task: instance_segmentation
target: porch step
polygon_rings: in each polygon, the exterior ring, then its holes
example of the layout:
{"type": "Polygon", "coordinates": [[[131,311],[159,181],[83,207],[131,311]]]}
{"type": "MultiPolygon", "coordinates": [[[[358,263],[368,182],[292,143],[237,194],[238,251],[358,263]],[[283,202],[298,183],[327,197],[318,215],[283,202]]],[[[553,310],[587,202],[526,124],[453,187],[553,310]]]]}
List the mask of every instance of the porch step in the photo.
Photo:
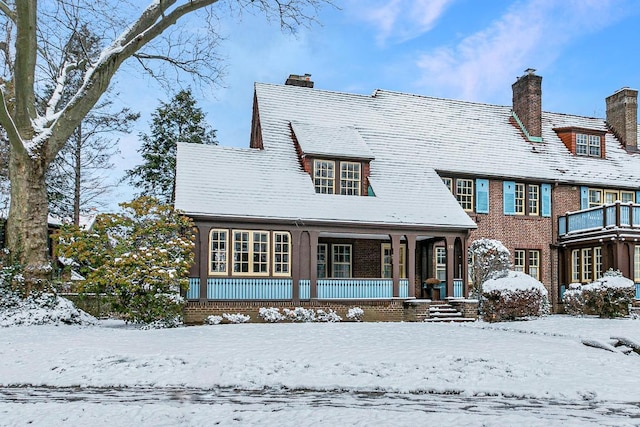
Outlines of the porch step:
{"type": "Polygon", "coordinates": [[[465,318],[462,313],[455,308],[448,304],[444,303],[442,304],[432,305],[429,309],[429,317],[424,320],[426,322],[469,322],[476,320],[472,318],[465,318]]]}
{"type": "Polygon", "coordinates": [[[474,322],[477,320],[473,318],[457,317],[436,317],[438,318],[431,317],[433,318],[428,318],[424,320],[424,322],[433,323],[454,322],[474,322]]]}

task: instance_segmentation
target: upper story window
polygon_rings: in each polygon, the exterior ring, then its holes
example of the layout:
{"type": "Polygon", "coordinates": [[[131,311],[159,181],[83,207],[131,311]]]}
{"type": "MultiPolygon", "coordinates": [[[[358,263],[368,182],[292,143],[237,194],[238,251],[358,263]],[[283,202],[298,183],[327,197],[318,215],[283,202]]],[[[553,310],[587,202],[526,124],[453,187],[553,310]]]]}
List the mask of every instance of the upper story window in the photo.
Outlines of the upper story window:
{"type": "Polygon", "coordinates": [[[514,183],[513,189],[514,205],[514,211],[515,215],[525,215],[536,216],[540,215],[540,185],[536,184],[514,183]]]}
{"type": "Polygon", "coordinates": [[[452,178],[445,177],[441,178],[443,182],[447,187],[456,197],[461,207],[466,211],[473,211],[474,195],[474,182],[472,179],[452,178]]]}
{"type": "Polygon", "coordinates": [[[601,157],[601,137],[597,135],[590,135],[578,133],[576,136],[576,154],[579,155],[594,157],[601,157]]]}
{"type": "Polygon", "coordinates": [[[636,192],[627,190],[603,189],[586,187],[581,187],[581,204],[580,208],[584,209],[601,206],[601,205],[615,203],[616,201],[620,201],[624,203],[638,203],[639,201],[636,192]]]}
{"type": "Polygon", "coordinates": [[[361,164],[358,162],[341,162],[340,165],[341,172],[340,185],[340,194],[347,195],[354,195],[359,196],[361,193],[361,164]]]}
{"type": "Polygon", "coordinates": [[[313,168],[314,186],[316,193],[325,194],[335,194],[360,196],[362,193],[362,164],[359,162],[315,159],[313,163],[313,168]],[[336,176],[336,170],[340,171],[339,180],[336,176]]]}

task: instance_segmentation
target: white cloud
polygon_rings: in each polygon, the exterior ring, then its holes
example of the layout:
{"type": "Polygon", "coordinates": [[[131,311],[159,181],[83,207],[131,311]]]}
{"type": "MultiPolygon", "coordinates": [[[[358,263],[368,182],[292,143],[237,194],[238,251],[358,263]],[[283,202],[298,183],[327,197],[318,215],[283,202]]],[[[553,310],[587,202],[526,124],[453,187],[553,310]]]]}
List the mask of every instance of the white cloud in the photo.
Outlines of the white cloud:
{"type": "Polygon", "coordinates": [[[573,0],[569,1],[531,0],[515,2],[504,15],[492,23],[487,29],[468,36],[454,46],[441,47],[420,56],[417,65],[423,71],[419,85],[438,95],[487,102],[497,102],[493,97],[500,92],[503,100],[509,90],[504,82],[514,81],[528,67],[543,69],[550,64],[579,37],[599,30],[622,17],[620,3],[602,0],[592,1],[573,0]]]}
{"type": "Polygon", "coordinates": [[[388,39],[397,42],[402,42],[416,37],[431,30],[448,5],[455,0],[393,0],[384,2],[358,1],[352,2],[353,13],[357,12],[359,18],[377,27],[377,41],[383,45],[388,39]]]}

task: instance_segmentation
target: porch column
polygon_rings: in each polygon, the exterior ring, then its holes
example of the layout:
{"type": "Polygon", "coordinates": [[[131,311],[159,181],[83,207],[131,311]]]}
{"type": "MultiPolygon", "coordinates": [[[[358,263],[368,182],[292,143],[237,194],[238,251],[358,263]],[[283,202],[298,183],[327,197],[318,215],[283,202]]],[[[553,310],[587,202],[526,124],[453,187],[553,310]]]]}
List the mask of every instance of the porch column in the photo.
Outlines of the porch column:
{"type": "MultiPolygon", "coordinates": [[[[209,237],[211,229],[211,226],[199,226],[199,249],[200,247],[199,260],[200,293],[199,298],[201,302],[207,301],[207,287],[209,255],[209,237]]],[[[227,270],[229,267],[227,264],[227,270]]]]}
{"type": "Polygon", "coordinates": [[[469,269],[468,246],[468,241],[467,243],[468,235],[461,239],[462,243],[462,256],[463,258],[461,262],[462,264],[462,269],[463,269],[461,278],[463,281],[463,297],[467,298],[469,294],[468,285],[469,269]]]}
{"type": "Polygon", "coordinates": [[[292,290],[292,299],[295,304],[299,304],[300,300],[299,289],[299,282],[301,278],[301,241],[302,231],[298,229],[291,231],[291,264],[292,290]]]}
{"type": "Polygon", "coordinates": [[[310,299],[312,300],[317,299],[317,250],[318,244],[319,232],[315,231],[309,231],[309,248],[310,284],[310,299]]]}
{"type": "Polygon", "coordinates": [[[401,235],[391,235],[392,263],[393,292],[393,297],[399,297],[399,291],[400,269],[400,239],[401,235]]]}
{"type": "Polygon", "coordinates": [[[455,237],[447,236],[445,237],[446,253],[446,290],[447,288],[446,295],[448,297],[453,297],[453,280],[455,276],[455,237]]]}
{"type": "Polygon", "coordinates": [[[416,298],[415,291],[416,267],[416,235],[412,234],[405,235],[407,242],[407,252],[406,257],[407,267],[408,289],[409,292],[408,295],[409,298],[416,298]]]}

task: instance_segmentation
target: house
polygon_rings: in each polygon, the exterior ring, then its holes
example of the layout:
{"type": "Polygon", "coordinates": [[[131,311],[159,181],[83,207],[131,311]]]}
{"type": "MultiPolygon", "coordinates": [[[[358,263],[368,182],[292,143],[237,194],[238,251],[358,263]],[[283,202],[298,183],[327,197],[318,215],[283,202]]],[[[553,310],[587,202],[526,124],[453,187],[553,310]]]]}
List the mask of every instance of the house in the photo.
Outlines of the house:
{"type": "Polygon", "coordinates": [[[637,147],[637,91],[624,88],[607,99],[607,120],[542,111],[541,77],[529,70],[513,84],[513,106],[500,106],[378,90],[367,96],[314,89],[310,76],[290,76],[285,85],[256,83],[249,149],[179,143],[175,206],[193,219],[197,227],[196,263],[192,268],[187,311],[193,318],[240,306],[246,308],[269,305],[336,306],[357,302],[400,319],[414,301],[467,297],[467,247],[473,240],[484,237],[501,240],[512,253],[514,268],[534,276],[546,285],[557,310],[563,290],[573,281],[591,282],[609,268],[617,268],[640,284],[640,156],[637,147]],[[424,282],[433,277],[442,284],[425,289],[424,282]]]}

